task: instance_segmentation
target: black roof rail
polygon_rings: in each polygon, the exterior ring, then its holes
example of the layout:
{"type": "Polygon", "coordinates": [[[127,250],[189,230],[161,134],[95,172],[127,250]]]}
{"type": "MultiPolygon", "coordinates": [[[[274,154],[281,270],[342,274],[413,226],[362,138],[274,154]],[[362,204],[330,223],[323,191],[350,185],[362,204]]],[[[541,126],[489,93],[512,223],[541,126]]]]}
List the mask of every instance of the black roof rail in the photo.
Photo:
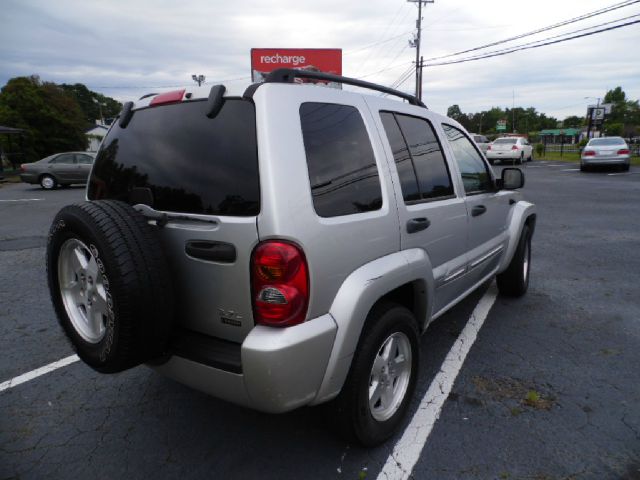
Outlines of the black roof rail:
{"type": "Polygon", "coordinates": [[[396,96],[408,101],[410,104],[422,107],[427,108],[423,102],[414,96],[391,88],[365,81],[353,78],[321,72],[317,72],[304,70],[282,68],[270,72],[265,78],[264,83],[293,83],[295,78],[303,78],[327,81],[351,85],[377,91],[391,95],[396,96]]]}

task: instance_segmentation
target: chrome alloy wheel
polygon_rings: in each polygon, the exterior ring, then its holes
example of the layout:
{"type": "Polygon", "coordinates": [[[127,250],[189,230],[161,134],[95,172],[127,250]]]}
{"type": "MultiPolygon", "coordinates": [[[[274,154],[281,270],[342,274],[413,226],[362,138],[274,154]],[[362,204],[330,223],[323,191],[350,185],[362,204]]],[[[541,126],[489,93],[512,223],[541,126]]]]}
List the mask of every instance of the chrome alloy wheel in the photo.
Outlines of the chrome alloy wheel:
{"type": "Polygon", "coordinates": [[[60,250],[58,261],[58,278],[60,291],[66,312],[76,332],[86,341],[90,343],[98,343],[105,335],[108,311],[107,294],[104,283],[104,279],[94,256],[86,245],[75,237],[65,241],[60,250]]]}
{"type": "Polygon", "coordinates": [[[41,186],[45,189],[53,189],[55,185],[55,182],[53,178],[49,176],[46,176],[42,178],[41,182],[41,186]]]}
{"type": "Polygon", "coordinates": [[[369,388],[369,408],[374,419],[381,422],[390,419],[401,405],[407,391],[411,377],[412,357],[411,345],[407,336],[401,332],[395,332],[384,341],[375,358],[370,375],[369,388]]]}

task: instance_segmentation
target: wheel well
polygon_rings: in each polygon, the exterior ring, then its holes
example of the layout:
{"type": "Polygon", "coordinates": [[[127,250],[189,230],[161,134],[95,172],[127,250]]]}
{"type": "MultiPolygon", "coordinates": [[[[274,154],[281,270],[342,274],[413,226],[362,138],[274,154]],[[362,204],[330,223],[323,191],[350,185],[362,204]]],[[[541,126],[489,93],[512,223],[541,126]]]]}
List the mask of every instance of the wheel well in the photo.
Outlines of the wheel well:
{"type": "Polygon", "coordinates": [[[427,311],[427,294],[426,286],[422,280],[414,280],[396,288],[383,296],[374,304],[374,307],[379,304],[385,302],[395,303],[403,306],[412,312],[417,322],[419,330],[422,332],[427,311]]]}
{"type": "Polygon", "coordinates": [[[57,180],[56,176],[48,172],[43,172],[38,176],[38,180],[39,182],[41,181],[43,177],[48,176],[52,178],[57,182],[57,180]]]}
{"type": "Polygon", "coordinates": [[[533,235],[535,229],[536,221],[536,214],[531,214],[525,221],[525,225],[529,228],[531,236],[532,235],[533,235]]]}

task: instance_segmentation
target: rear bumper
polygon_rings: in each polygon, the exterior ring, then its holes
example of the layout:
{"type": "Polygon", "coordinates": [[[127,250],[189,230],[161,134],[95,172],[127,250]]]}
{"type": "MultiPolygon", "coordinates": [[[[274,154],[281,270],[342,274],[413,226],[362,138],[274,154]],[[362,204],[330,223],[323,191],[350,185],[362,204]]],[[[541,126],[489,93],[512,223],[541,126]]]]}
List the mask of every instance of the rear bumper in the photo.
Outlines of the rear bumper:
{"type": "Polygon", "coordinates": [[[485,153],[487,159],[494,160],[516,160],[520,158],[522,151],[496,151],[490,150],[485,153]]]}
{"type": "Polygon", "coordinates": [[[327,314],[296,326],[280,329],[261,326],[256,326],[245,339],[240,348],[241,370],[236,372],[218,368],[176,355],[161,365],[150,365],[158,372],[180,382],[216,397],[238,404],[270,413],[281,413],[308,404],[315,398],[324,377],[336,334],[337,326],[331,315],[327,314]]]}
{"type": "Polygon", "coordinates": [[[20,178],[22,182],[27,183],[33,184],[38,183],[38,176],[37,174],[29,173],[20,173],[20,178]]]}
{"type": "Polygon", "coordinates": [[[581,163],[584,165],[612,165],[610,164],[626,165],[630,164],[630,156],[626,155],[617,155],[615,156],[586,156],[581,157],[581,163]]]}

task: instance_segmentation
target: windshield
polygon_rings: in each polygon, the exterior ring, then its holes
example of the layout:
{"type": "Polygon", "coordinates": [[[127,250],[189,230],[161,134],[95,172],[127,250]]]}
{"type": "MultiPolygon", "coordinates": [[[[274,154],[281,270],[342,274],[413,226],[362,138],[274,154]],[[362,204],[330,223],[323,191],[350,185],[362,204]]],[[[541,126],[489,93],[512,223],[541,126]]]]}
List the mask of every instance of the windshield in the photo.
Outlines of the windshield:
{"type": "Polygon", "coordinates": [[[591,139],[588,144],[588,146],[605,146],[622,145],[626,144],[624,140],[619,137],[610,137],[606,138],[591,139]]]}
{"type": "Polygon", "coordinates": [[[121,200],[134,204],[145,198],[158,210],[199,214],[245,216],[258,215],[260,199],[254,105],[249,100],[227,99],[218,115],[212,119],[206,116],[207,101],[194,101],[137,110],[125,130],[116,124],[107,135],[97,156],[89,184],[88,195],[90,199],[107,198],[121,200]]]}
{"type": "Polygon", "coordinates": [[[516,144],[517,140],[516,138],[502,138],[494,141],[494,144],[516,144]]]}

